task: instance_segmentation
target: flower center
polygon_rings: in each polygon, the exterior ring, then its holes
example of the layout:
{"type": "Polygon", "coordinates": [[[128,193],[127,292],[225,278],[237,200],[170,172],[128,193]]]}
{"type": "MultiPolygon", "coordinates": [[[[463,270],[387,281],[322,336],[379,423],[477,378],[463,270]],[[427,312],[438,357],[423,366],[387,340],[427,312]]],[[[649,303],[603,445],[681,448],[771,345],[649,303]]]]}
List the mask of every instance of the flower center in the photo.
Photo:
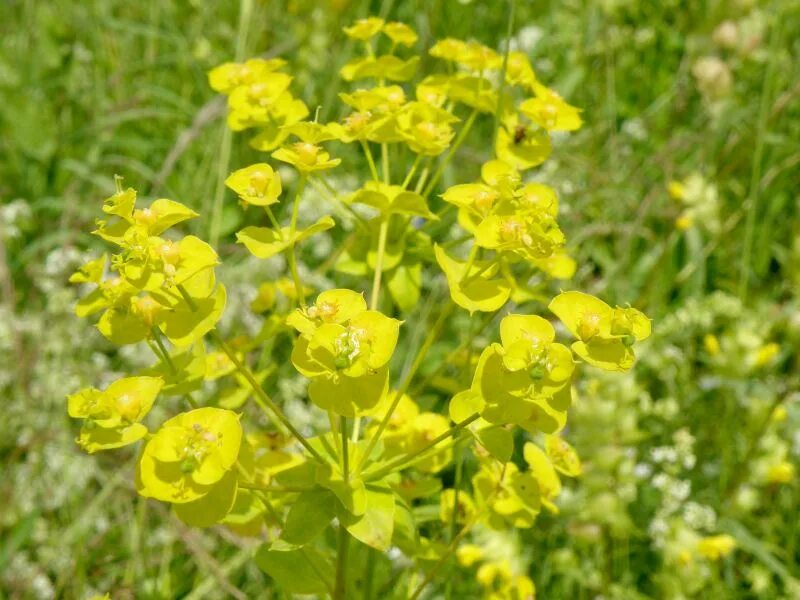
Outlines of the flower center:
{"type": "Polygon", "coordinates": [[[306,142],[295,143],[293,147],[298,157],[299,162],[305,165],[312,165],[316,164],[318,155],[320,148],[319,146],[306,142]]]}
{"type": "Polygon", "coordinates": [[[585,313],[579,323],[577,328],[577,332],[580,338],[584,341],[589,341],[599,333],[601,318],[597,313],[585,313]]]}

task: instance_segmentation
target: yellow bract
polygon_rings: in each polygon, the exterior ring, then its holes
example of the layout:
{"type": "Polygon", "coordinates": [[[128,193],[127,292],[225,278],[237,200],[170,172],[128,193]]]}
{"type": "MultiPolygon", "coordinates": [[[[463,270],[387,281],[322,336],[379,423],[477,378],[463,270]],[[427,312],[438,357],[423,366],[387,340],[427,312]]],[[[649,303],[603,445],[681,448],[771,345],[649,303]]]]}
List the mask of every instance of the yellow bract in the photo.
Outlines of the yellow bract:
{"type": "Polygon", "coordinates": [[[280,58],[266,59],[255,58],[248,60],[243,63],[226,63],[214,68],[208,73],[209,83],[212,89],[226,95],[239,86],[254,83],[266,74],[278,70],[287,64],[280,58]]]}
{"type": "Polygon", "coordinates": [[[651,324],[649,319],[638,310],[631,308],[612,308],[602,301],[583,292],[571,291],[562,293],[551,301],[549,308],[579,340],[572,344],[573,351],[590,364],[611,371],[625,371],[633,366],[635,359],[632,347],[635,342],[645,340],[651,334],[651,324]]]}
{"type": "Polygon", "coordinates": [[[259,163],[233,172],[225,181],[225,185],[235,192],[244,203],[259,206],[267,206],[277,202],[282,190],[280,177],[269,164],[259,163]]]}
{"type": "Polygon", "coordinates": [[[301,332],[292,354],[292,361],[297,370],[313,380],[308,390],[311,400],[321,407],[346,416],[361,414],[374,408],[384,395],[388,382],[388,363],[396,346],[401,322],[373,310],[367,310],[363,296],[350,290],[341,289],[323,292],[311,307],[297,310],[287,318],[287,323],[301,332]]]}
{"type": "Polygon", "coordinates": [[[514,115],[505,119],[498,130],[495,148],[495,152],[500,160],[504,161],[520,170],[526,170],[540,165],[549,157],[552,150],[551,140],[546,130],[539,128],[534,128],[522,122],[514,115]]]}
{"type": "Polygon", "coordinates": [[[351,26],[342,28],[346,35],[351,38],[362,41],[367,41],[382,31],[386,22],[382,19],[377,17],[371,17],[360,19],[351,26]]]}
{"type": "Polygon", "coordinates": [[[561,493],[561,482],[553,465],[547,455],[537,446],[531,442],[527,442],[523,448],[524,458],[530,469],[530,471],[537,482],[541,498],[542,505],[554,514],[558,514],[559,510],[553,501],[561,493]]]}
{"type": "Polygon", "coordinates": [[[327,170],[335,167],[341,163],[340,159],[331,159],[330,154],[318,145],[308,142],[298,142],[279,148],[270,155],[277,160],[293,165],[297,170],[303,173],[309,173],[317,171],[327,170]]]}
{"type": "Polygon", "coordinates": [[[543,318],[533,315],[509,315],[501,321],[501,344],[493,344],[484,350],[479,359],[471,389],[482,401],[481,416],[488,421],[497,424],[513,423],[531,431],[556,432],[563,428],[566,421],[566,410],[570,401],[570,383],[574,367],[571,352],[564,346],[554,342],[555,334],[551,324],[543,318]]]}
{"type": "Polygon", "coordinates": [[[574,131],[581,127],[582,121],[579,115],[580,110],[568,104],[554,91],[537,84],[536,89],[536,96],[521,103],[519,110],[532,121],[548,131],[574,131]]]}
{"type": "Polygon", "coordinates": [[[725,534],[706,537],[698,541],[697,546],[697,550],[700,555],[712,561],[717,561],[727,556],[732,553],[736,546],[736,541],[732,536],[725,534]]]}
{"type": "Polygon", "coordinates": [[[145,446],[140,460],[137,481],[137,489],[141,495],[173,503],[183,503],[196,500],[208,494],[212,489],[235,465],[241,444],[242,430],[238,415],[228,410],[211,407],[204,407],[180,414],[165,422],[145,446]]]}
{"type": "Polygon", "coordinates": [[[164,384],[164,380],[158,377],[125,377],[116,381],[103,391],[93,388],[87,388],[67,397],[69,416],[85,420],[77,443],[87,452],[92,453],[102,450],[121,447],[135,442],[144,437],[148,430],[140,422],[149,412],[157,396],[164,384]]]}

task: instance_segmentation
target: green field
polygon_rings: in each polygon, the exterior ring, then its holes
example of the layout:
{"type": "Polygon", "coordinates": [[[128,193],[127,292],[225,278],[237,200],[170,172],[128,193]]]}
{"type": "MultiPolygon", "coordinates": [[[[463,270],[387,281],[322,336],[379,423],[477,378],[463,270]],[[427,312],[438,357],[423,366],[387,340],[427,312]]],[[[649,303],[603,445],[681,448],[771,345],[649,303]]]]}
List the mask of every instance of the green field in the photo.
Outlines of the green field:
{"type": "MultiPolygon", "coordinates": [[[[800,598],[800,357],[800,4],[791,0],[406,0],[75,1],[9,0],[0,3],[0,477],[0,598],[293,598],[298,580],[320,578],[308,551],[331,568],[330,592],[336,598],[529,598],[519,577],[532,579],[538,599],[800,598]],[[146,424],[156,425],[197,403],[236,410],[247,435],[262,441],[282,426],[258,408],[265,392],[306,437],[349,425],[353,452],[361,452],[382,414],[333,417],[307,389],[308,380],[293,365],[298,334],[284,320],[296,304],[299,278],[310,301],[325,289],[348,288],[364,294],[371,307],[404,322],[390,363],[381,364],[394,391],[403,386],[425,415],[435,415],[451,428],[452,398],[472,384],[480,355],[499,339],[499,323],[508,314],[541,315],[556,325],[558,340],[569,345],[571,325],[546,309],[560,291],[580,290],[616,307],[634,307],[652,319],[652,336],[635,344],[637,363],[621,374],[582,364],[566,387],[573,397],[562,436],[581,457],[580,475],[563,477],[553,511],[538,503],[547,495],[539,478],[533,522],[516,521],[494,505],[501,483],[479,502],[477,477],[503,462],[499,477],[530,464],[524,444],[544,440],[543,433],[482,415],[511,447],[504,461],[493,442],[455,428],[445,464],[413,467],[385,485],[418,484],[417,493],[397,491],[410,518],[401,525],[394,499],[387,551],[341,526],[354,511],[328,483],[306,498],[310,515],[290,514],[298,495],[284,497],[248,526],[191,527],[167,503],[138,495],[134,475],[142,444],[89,455],[76,444],[82,424],[67,414],[66,396],[171,362],[157,335],[139,343],[114,344],[74,310],[88,288],[67,281],[87,261],[116,249],[92,232],[119,185],[136,189],[141,203],[168,197],[200,214],[174,230],[205,240],[220,258],[215,277],[228,290],[225,312],[206,335],[207,365],[230,343],[245,367],[206,373],[189,394],[160,398],[146,424]],[[550,185],[558,194],[558,224],[577,269],[566,279],[546,277],[538,259],[515,259],[471,276],[519,279],[520,268],[536,265],[501,308],[466,310],[451,293],[430,241],[469,262],[464,281],[492,254],[487,243],[466,258],[472,236],[444,194],[451,186],[479,181],[482,165],[495,157],[495,139],[518,135],[501,106],[473,111],[449,97],[445,108],[459,119],[446,143],[456,150],[413,162],[418,142],[373,143],[369,160],[358,143],[320,142],[342,165],[309,179],[249,143],[255,130],[231,131],[225,97],[210,88],[208,72],[224,62],[284,58],[293,96],[307,103],[310,121],[346,123],[350,109],[339,97],[384,78],[344,81],[339,70],[365,52],[342,28],[370,15],[408,24],[420,37],[399,55],[421,57],[405,88],[409,101],[425,75],[457,72],[427,50],[444,37],[477,41],[497,53],[490,82],[503,97],[513,53],[528,57],[538,80],[582,112],[579,130],[543,132],[553,145],[548,160],[522,172],[522,180],[550,185]],[[279,221],[305,226],[331,214],[337,226],[297,245],[298,277],[293,277],[294,248],[262,261],[236,241],[244,227],[269,225],[258,205],[241,201],[224,182],[232,172],[255,163],[270,163],[283,180],[283,199],[272,207],[279,221]],[[373,175],[402,183],[416,181],[427,205],[396,215],[384,226],[348,196],[373,175]],[[318,537],[264,568],[264,550],[290,530],[287,512],[302,536],[323,517],[318,537]],[[475,498],[474,520],[444,506],[440,489],[475,498]],[[409,235],[397,243],[388,223],[401,223],[409,235]],[[398,275],[398,263],[421,276],[398,275]],[[255,372],[258,391],[242,374],[255,372]]],[[[506,383],[489,377],[486,390],[502,389],[506,383]]],[[[442,429],[421,430],[429,443],[442,429]]]]}

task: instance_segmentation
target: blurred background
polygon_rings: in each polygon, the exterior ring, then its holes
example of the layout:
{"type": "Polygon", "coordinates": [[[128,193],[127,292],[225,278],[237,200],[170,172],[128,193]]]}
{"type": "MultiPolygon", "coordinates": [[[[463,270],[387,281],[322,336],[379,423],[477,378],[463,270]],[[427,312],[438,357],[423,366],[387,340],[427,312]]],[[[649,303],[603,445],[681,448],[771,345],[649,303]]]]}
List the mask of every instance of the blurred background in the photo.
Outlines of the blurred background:
{"type": "MultiPolygon", "coordinates": [[[[584,128],[556,142],[552,157],[536,176],[559,190],[563,227],[579,269],[568,286],[640,308],[654,319],[654,333],[632,374],[613,378],[585,368],[567,436],[586,462],[585,475],[564,490],[558,516],[542,516],[532,530],[485,539],[485,546],[529,570],[543,598],[800,598],[800,495],[795,470],[800,454],[800,306],[797,293],[800,282],[800,7],[794,0],[517,0],[511,44],[530,55],[538,77],[583,111],[584,128]],[[701,536],[731,534],[738,547],[727,557],[695,556],[691,550],[701,536]]],[[[89,232],[117,173],[145,197],[173,197],[205,215],[192,226],[200,236],[218,240],[232,292],[230,313],[242,314],[256,287],[271,274],[233,249],[233,234],[245,216],[221,183],[231,170],[259,160],[259,154],[225,128],[225,102],[208,88],[206,72],[222,62],[259,55],[281,56],[290,62],[294,92],[328,120],[338,118],[339,69],[355,51],[340,28],[370,13],[406,22],[420,33],[420,51],[442,36],[472,39],[503,50],[510,4],[500,0],[244,0],[240,2],[84,0],[3,0],[0,4],[0,518],[0,598],[85,598],[111,590],[113,598],[279,598],[249,560],[250,549],[232,534],[190,530],[132,491],[132,453],[92,457],[79,453],[65,408],[64,393],[109,380],[149,360],[134,349],[116,350],[71,311],[78,292],[66,283],[69,274],[101,245],[89,232]]],[[[472,181],[491,152],[489,124],[475,130],[443,182],[472,181]]],[[[455,588],[462,598],[476,597],[474,573],[463,569],[455,588]]],[[[287,379],[283,396],[302,393],[287,379]]]]}

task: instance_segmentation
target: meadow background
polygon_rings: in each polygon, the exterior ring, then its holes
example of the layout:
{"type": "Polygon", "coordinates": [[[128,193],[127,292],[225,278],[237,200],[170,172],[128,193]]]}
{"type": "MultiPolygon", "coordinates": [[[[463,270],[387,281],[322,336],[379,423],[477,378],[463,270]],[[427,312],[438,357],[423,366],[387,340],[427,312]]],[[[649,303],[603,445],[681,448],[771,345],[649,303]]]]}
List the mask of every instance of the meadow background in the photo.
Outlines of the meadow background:
{"type": "MultiPolygon", "coordinates": [[[[800,456],[800,218],[800,6],[792,0],[517,1],[511,45],[530,54],[538,77],[584,111],[584,128],[555,142],[554,153],[536,177],[559,189],[563,229],[580,268],[567,286],[643,309],[654,321],[654,333],[631,374],[612,378],[585,368],[567,435],[586,463],[586,473],[564,490],[558,516],[541,516],[532,530],[484,540],[496,553],[527,565],[542,598],[800,598],[800,493],[794,470],[800,456]],[[701,535],[733,535],[738,547],[722,560],[687,560],[685,552],[701,535]]],[[[259,283],[274,275],[235,250],[233,234],[244,218],[222,181],[232,169],[258,161],[259,155],[224,126],[225,102],[208,88],[206,71],[222,62],[266,53],[290,61],[296,94],[320,109],[321,120],[340,118],[333,101],[342,84],[336,74],[354,50],[340,28],[369,13],[407,22],[420,32],[420,49],[445,36],[473,39],[502,50],[510,5],[502,0],[283,0],[243,0],[239,2],[85,0],[4,0],[0,6],[0,530],[0,598],[84,598],[109,591],[114,598],[281,598],[250,560],[251,544],[223,530],[189,530],[160,506],[136,497],[130,477],[132,453],[90,457],[79,452],[64,400],[65,393],[100,382],[151,360],[143,350],[117,350],[71,312],[78,293],[65,280],[100,244],[89,233],[102,199],[113,193],[115,173],[145,196],[174,198],[202,213],[194,232],[219,243],[235,318],[247,321],[246,307],[259,283]]],[[[489,127],[474,129],[443,182],[473,180],[491,151],[489,127]]],[[[453,576],[455,597],[477,597],[473,574],[464,569],[453,576]]],[[[281,381],[283,397],[300,396],[296,375],[281,381]]],[[[324,244],[307,250],[324,257],[324,244]]]]}

